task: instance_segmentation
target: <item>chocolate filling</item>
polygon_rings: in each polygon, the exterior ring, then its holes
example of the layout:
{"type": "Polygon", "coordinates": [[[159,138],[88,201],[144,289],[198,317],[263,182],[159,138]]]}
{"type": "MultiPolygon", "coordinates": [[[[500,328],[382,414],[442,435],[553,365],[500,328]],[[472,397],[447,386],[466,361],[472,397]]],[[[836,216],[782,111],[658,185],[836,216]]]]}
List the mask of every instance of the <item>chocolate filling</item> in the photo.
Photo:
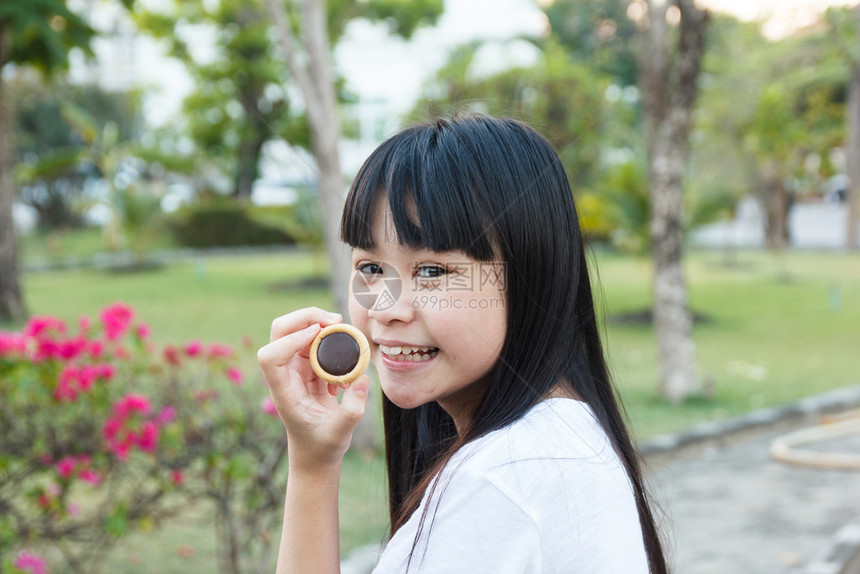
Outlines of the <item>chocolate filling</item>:
{"type": "Polygon", "coordinates": [[[317,350],[317,358],[321,368],[332,375],[339,376],[346,375],[354,369],[360,359],[360,349],[356,340],[349,334],[342,332],[334,332],[321,340],[317,350]]]}

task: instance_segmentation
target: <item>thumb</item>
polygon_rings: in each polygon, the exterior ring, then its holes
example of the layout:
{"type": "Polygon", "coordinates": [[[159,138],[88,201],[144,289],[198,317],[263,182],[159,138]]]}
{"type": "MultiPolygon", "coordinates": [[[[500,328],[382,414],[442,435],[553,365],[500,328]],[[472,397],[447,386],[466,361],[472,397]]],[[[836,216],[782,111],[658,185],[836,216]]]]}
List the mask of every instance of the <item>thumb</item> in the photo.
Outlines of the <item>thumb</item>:
{"type": "Polygon", "coordinates": [[[340,423],[344,431],[352,432],[359,422],[365,413],[370,381],[369,376],[363,375],[344,390],[339,409],[340,413],[340,423]]]}

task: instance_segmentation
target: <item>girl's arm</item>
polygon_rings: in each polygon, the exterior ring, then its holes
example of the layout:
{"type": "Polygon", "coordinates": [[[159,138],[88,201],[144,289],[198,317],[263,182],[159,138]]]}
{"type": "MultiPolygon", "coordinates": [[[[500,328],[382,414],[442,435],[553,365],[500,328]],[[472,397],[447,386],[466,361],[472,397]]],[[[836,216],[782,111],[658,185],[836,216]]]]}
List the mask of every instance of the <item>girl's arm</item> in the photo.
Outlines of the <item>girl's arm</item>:
{"type": "Polygon", "coordinates": [[[284,522],[277,567],[278,574],[312,572],[322,574],[339,573],[338,489],[341,464],[355,428],[364,413],[369,383],[368,376],[362,376],[346,389],[340,402],[336,398],[339,388],[328,384],[317,377],[311,368],[308,356],[310,345],[322,326],[339,322],[340,316],[314,307],[293,312],[273,321],[269,344],[259,350],[258,358],[273,401],[287,432],[289,472],[285,503],[284,522]]]}

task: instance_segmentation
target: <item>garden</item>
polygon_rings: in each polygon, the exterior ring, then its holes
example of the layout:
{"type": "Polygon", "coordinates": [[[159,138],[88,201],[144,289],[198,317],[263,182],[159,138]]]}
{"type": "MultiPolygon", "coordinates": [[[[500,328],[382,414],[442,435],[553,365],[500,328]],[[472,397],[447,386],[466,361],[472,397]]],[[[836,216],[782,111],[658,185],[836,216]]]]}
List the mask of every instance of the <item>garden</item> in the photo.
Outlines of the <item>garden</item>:
{"type": "MultiPolygon", "coordinates": [[[[51,563],[97,558],[105,571],[146,572],[157,562],[160,572],[249,571],[252,560],[271,560],[265,549],[279,538],[280,499],[285,482],[280,423],[266,412],[266,390],[254,361],[255,350],[267,341],[269,324],[275,316],[309,305],[331,307],[330,293],[311,282],[319,270],[313,252],[288,248],[276,252],[194,257],[145,272],[117,273],[95,268],[26,273],[23,280],[34,317],[23,332],[46,348],[48,354],[22,366],[12,336],[5,335],[0,367],[14,375],[1,378],[7,386],[34,378],[39,382],[13,392],[4,387],[3,417],[40,410],[27,425],[46,425],[38,432],[4,418],[5,441],[20,440],[15,449],[4,446],[2,491],[16,487],[32,538],[32,552],[45,552],[51,563]],[[52,350],[50,342],[76,342],[84,350],[52,350]],[[64,529],[79,533],[54,546],[47,544],[64,529]],[[56,376],[70,385],[52,387],[56,376]],[[261,466],[272,471],[261,479],[261,466]],[[41,438],[20,445],[27,436],[41,438]],[[229,524],[242,525],[231,534],[229,524]]],[[[860,320],[860,262],[850,254],[695,251],[686,258],[702,391],[679,407],[658,396],[653,328],[647,318],[651,273],[649,259],[595,248],[592,255],[597,264],[598,295],[611,367],[638,441],[855,383],[856,326],[860,320]]],[[[351,452],[346,459],[341,488],[342,551],[383,540],[387,524],[384,463],[380,452],[351,452]]],[[[7,545],[15,538],[12,519],[3,517],[7,545]]]]}

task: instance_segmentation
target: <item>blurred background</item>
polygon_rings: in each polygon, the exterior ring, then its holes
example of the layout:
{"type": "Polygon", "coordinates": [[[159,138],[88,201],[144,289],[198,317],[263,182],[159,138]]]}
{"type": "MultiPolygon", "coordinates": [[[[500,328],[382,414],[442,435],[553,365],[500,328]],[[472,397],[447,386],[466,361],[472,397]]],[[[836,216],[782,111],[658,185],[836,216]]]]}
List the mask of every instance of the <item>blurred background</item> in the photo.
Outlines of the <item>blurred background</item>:
{"type": "MultiPolygon", "coordinates": [[[[1,0],[0,22],[0,406],[4,436],[0,471],[0,572],[36,572],[44,560],[52,571],[268,572],[277,533],[285,463],[278,424],[256,405],[266,396],[253,357],[274,317],[310,305],[345,311],[349,252],[336,241],[343,197],[362,161],[382,140],[410,122],[471,111],[516,117],[535,127],[553,143],[565,164],[590,247],[611,367],[639,442],[857,385],[860,308],[860,10],[852,1],[798,0],[1,0]],[[110,415],[127,389],[146,394],[161,408],[175,407],[176,418],[143,419],[162,429],[158,446],[141,443],[123,467],[104,427],[80,422],[110,415]],[[58,390],[68,369],[91,364],[119,364],[112,388],[98,401],[82,381],[72,399],[58,390]],[[34,355],[33,348],[85,339],[108,344],[110,358],[81,350],[34,355]],[[182,418],[182,399],[199,405],[201,385],[224,389],[206,398],[208,422],[182,418]],[[208,374],[178,375],[180,360],[209,356],[208,374]],[[137,506],[121,494],[143,483],[159,496],[137,506]],[[116,320],[135,333],[135,344],[117,345],[109,330],[116,320]],[[80,396],[96,402],[67,420],[57,416],[80,396]],[[103,477],[102,490],[77,485],[84,471],[103,477]],[[163,395],[167,380],[189,381],[186,391],[163,395]],[[79,433],[80,440],[33,439],[79,433]],[[262,489],[272,494],[265,504],[253,496],[262,489]],[[237,400],[254,408],[232,412],[237,400]],[[242,400],[228,398],[241,383],[242,400]]],[[[343,551],[379,542],[385,535],[387,509],[378,411],[364,420],[346,462],[342,501],[343,551]]]]}

